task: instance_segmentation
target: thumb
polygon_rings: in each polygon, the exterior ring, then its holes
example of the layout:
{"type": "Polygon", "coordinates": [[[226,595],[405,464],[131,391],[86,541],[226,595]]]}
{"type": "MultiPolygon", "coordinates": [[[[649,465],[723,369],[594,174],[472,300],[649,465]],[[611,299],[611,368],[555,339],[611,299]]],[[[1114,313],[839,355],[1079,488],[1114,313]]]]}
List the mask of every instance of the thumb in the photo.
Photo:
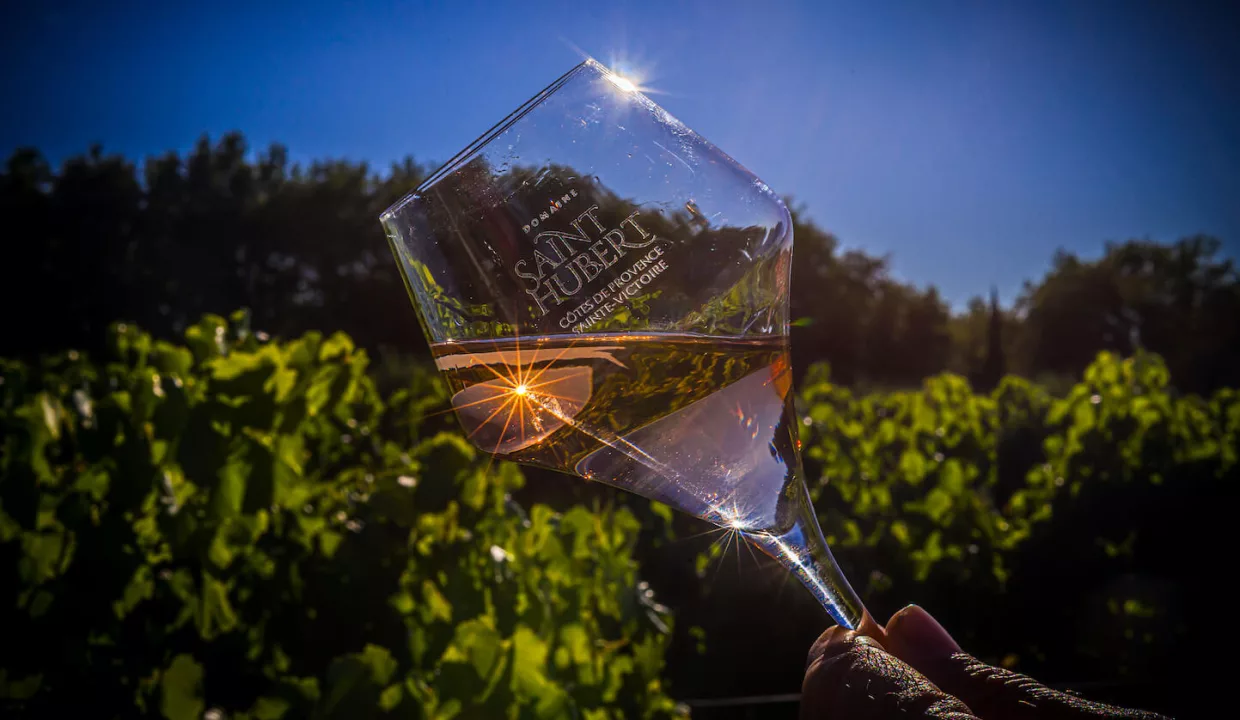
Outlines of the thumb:
{"type": "Polygon", "coordinates": [[[1053,690],[1027,676],[985,664],[963,652],[949,634],[922,608],[911,604],[891,617],[886,626],[886,646],[894,655],[910,665],[941,689],[961,699],[982,718],[1013,720],[1165,720],[1164,716],[1137,710],[1130,710],[1087,701],[1077,696],[1053,690]]]}
{"type": "Polygon", "coordinates": [[[978,720],[963,703],[941,691],[908,665],[886,652],[878,640],[841,627],[833,627],[822,635],[811,650],[807,672],[803,683],[800,720],[839,719],[875,720],[898,717],[904,720],[978,720]]]}

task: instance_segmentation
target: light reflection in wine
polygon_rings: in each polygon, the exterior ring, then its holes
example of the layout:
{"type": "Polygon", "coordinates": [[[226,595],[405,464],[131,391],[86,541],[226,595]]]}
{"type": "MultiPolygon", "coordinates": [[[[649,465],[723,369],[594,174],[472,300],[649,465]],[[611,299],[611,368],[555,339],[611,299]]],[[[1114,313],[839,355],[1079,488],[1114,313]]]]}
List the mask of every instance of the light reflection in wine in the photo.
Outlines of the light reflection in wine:
{"type": "MultiPolygon", "coordinates": [[[[511,352],[465,353],[439,359],[457,366],[484,367],[495,379],[473,384],[454,396],[453,408],[467,426],[469,438],[477,442],[479,432],[501,428],[493,446],[489,444],[493,458],[538,442],[565,425],[620,453],[674,483],[682,479],[679,473],[625,438],[588,427],[575,418],[591,397],[591,382],[574,382],[576,376],[557,374],[572,370],[588,373],[588,368],[563,365],[574,360],[603,359],[622,364],[607,353],[619,347],[577,347],[571,344],[557,349],[554,354],[524,347],[519,339],[511,352]],[[463,393],[470,391],[479,396],[464,402],[456,402],[463,393]],[[461,411],[480,407],[479,418],[471,418],[461,411]],[[544,414],[556,419],[558,426],[539,419],[544,414]],[[516,428],[517,439],[507,441],[509,428],[516,428]],[[486,412],[488,403],[496,406],[486,412]]],[[[830,603],[831,593],[820,579],[812,556],[797,539],[760,530],[746,519],[753,514],[738,506],[732,497],[710,504],[702,517],[717,527],[706,534],[721,534],[711,545],[721,546],[720,564],[735,545],[738,563],[742,544],[757,563],[751,544],[793,571],[821,601],[830,603]]],[[[782,395],[790,384],[786,365],[782,362],[773,367],[769,382],[774,381],[782,395]]],[[[748,431],[753,422],[739,405],[731,412],[748,431]]],[[[608,480],[588,474],[587,480],[608,480]]]]}
{"type": "MultiPolygon", "coordinates": [[[[559,426],[548,427],[540,418],[543,413],[673,481],[681,479],[678,473],[622,437],[590,428],[576,421],[575,416],[589,401],[593,389],[587,374],[584,382],[574,382],[590,372],[588,368],[557,368],[557,363],[586,359],[603,359],[624,366],[608,353],[621,347],[579,347],[572,343],[557,350],[552,358],[543,357],[537,348],[522,355],[521,339],[517,337],[514,352],[468,353],[438,359],[440,370],[446,369],[445,361],[483,368],[495,376],[495,380],[472,385],[453,396],[453,408],[469,430],[467,437],[473,441],[482,430],[493,430],[496,425],[503,423],[490,452],[494,455],[503,455],[536,443],[558,430],[559,426]],[[496,404],[495,408],[479,421],[469,418],[462,411],[488,404],[496,404]],[[519,437],[514,441],[505,440],[514,420],[519,437]],[[469,392],[480,397],[458,403],[456,399],[469,392]],[[557,372],[570,372],[543,380],[546,375],[557,372]]],[[[615,339],[619,344],[639,338],[617,335],[615,339]]]]}

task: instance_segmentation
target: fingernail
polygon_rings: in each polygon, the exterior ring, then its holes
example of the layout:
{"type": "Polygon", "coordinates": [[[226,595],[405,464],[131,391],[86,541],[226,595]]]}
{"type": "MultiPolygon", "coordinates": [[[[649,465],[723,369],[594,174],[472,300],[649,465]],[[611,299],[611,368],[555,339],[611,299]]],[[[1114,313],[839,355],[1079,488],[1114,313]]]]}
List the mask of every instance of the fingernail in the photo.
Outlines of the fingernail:
{"type": "Polygon", "coordinates": [[[916,605],[910,605],[898,612],[887,625],[888,638],[898,636],[902,645],[924,657],[945,657],[960,651],[960,648],[950,635],[928,612],[916,605]]]}
{"type": "Polygon", "coordinates": [[[829,658],[841,653],[858,644],[876,644],[868,637],[860,634],[856,631],[847,629],[839,626],[835,626],[826,631],[812,646],[807,659],[807,670],[818,658],[829,658]]]}
{"type": "Polygon", "coordinates": [[[822,633],[811,646],[807,656],[806,668],[808,668],[816,659],[822,655],[834,635],[840,631],[840,626],[832,626],[822,633]]]}

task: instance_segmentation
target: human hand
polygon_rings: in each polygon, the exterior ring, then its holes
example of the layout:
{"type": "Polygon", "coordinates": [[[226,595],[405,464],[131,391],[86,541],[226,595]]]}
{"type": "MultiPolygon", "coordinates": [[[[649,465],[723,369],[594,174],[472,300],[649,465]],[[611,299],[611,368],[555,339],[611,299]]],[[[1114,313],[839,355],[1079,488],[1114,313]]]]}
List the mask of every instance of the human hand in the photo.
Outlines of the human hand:
{"type": "Polygon", "coordinates": [[[801,720],[867,719],[942,720],[1166,720],[1165,716],[1090,702],[1075,695],[1050,689],[1025,675],[987,665],[964,653],[948,633],[925,611],[913,604],[894,614],[884,629],[867,615],[857,632],[836,626],[823,633],[811,649],[801,695],[801,720]]]}

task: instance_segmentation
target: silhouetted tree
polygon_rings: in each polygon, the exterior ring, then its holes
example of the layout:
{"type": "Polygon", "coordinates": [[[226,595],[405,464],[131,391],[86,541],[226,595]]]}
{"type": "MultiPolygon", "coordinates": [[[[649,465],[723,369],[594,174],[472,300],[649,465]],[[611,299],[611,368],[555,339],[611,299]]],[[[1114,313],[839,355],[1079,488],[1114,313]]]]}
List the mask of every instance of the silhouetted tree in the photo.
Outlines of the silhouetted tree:
{"type": "Polygon", "coordinates": [[[1051,271],[1037,284],[1028,283],[1018,303],[1026,316],[1020,332],[1019,349],[1029,374],[1077,375],[1101,349],[1128,354],[1141,347],[1164,356],[1180,390],[1198,392],[1236,384],[1240,377],[1240,280],[1232,259],[1220,258],[1221,241],[1205,236],[1191,236],[1169,245],[1139,239],[1106,246],[1106,253],[1096,261],[1085,261],[1066,251],[1057,252],[1051,271]]]}
{"type": "Polygon", "coordinates": [[[255,329],[291,336],[309,329],[346,329],[365,345],[417,350],[423,340],[377,220],[379,212],[423,178],[425,170],[409,158],[381,178],[362,164],[338,161],[289,166],[286,149],[278,145],[254,156],[240,134],[228,134],[213,145],[205,136],[186,157],[173,153],[147,159],[140,175],[133,163],[95,147],[53,172],[38,152],[27,148],[13,153],[0,176],[0,209],[10,229],[4,263],[0,264],[0,297],[8,308],[21,308],[0,338],[0,355],[31,355],[69,347],[94,351],[112,321],[135,321],[163,336],[178,332],[204,312],[226,313],[239,307],[251,308],[255,329]]]}
{"type": "Polygon", "coordinates": [[[986,355],[982,366],[975,383],[980,390],[988,391],[996,387],[1006,372],[1006,361],[1003,346],[1003,315],[999,304],[997,288],[992,287],[987,332],[986,355]]]}
{"type": "MultiPolygon", "coordinates": [[[[0,277],[0,297],[11,314],[0,340],[0,355],[30,355],[72,347],[96,351],[106,324],[132,319],[160,336],[178,333],[200,315],[250,307],[255,329],[290,337],[310,329],[347,331],[363,346],[421,353],[422,334],[376,217],[426,176],[425,168],[408,158],[380,176],[363,164],[337,160],[292,165],[282,145],[254,153],[235,132],[213,143],[204,136],[188,154],[169,153],[149,158],[140,166],[95,147],[53,170],[35,149],[14,151],[0,173],[0,206],[8,231],[0,277]]],[[[1090,261],[1060,250],[1042,280],[1028,284],[1010,312],[976,297],[954,318],[933,287],[922,290],[891,277],[889,258],[841,248],[838,238],[807,220],[801,208],[794,210],[795,243],[791,307],[794,324],[794,368],[799,376],[812,362],[827,361],[836,383],[914,387],[925,377],[951,368],[989,389],[1006,370],[1031,376],[1076,376],[1102,349],[1128,354],[1141,347],[1163,355],[1182,390],[1201,391],[1240,383],[1240,285],[1233,262],[1220,257],[1220,241],[1197,235],[1168,246],[1145,240],[1108,245],[1102,258],[1090,261]]],[[[691,222],[687,215],[650,222],[691,222]]]]}

